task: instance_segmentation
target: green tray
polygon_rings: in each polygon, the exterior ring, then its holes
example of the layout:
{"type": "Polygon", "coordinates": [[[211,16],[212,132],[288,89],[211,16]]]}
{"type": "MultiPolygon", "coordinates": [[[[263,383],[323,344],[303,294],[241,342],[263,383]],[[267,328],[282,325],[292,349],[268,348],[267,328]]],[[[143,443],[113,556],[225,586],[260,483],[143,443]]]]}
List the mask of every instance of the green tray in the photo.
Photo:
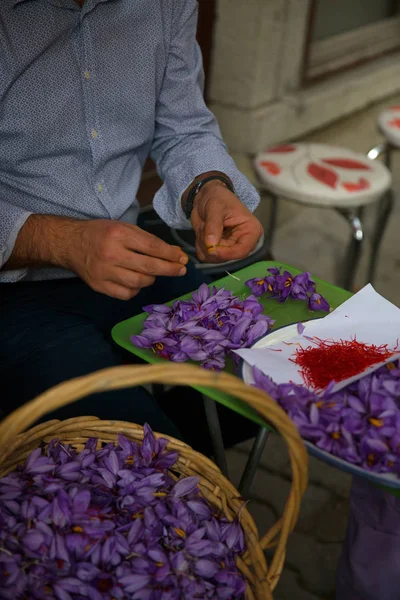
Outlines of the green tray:
{"type": "MultiPolygon", "coordinates": [[[[274,329],[324,316],[324,313],[310,312],[304,302],[289,300],[283,304],[279,304],[276,300],[260,298],[260,300],[264,307],[264,312],[275,320],[274,329]]],[[[269,267],[282,267],[295,275],[301,271],[284,263],[265,261],[254,264],[235,273],[234,277],[230,276],[225,277],[213,283],[217,287],[224,287],[243,299],[249,295],[249,291],[244,282],[251,278],[264,276],[269,267]]],[[[133,345],[130,338],[134,335],[139,334],[142,330],[147,313],[143,313],[117,324],[112,331],[112,336],[115,342],[133,354],[150,363],[161,363],[165,360],[158,357],[150,350],[139,348],[133,345]]],[[[195,389],[227,407],[261,425],[266,426],[255,411],[241,401],[222,392],[212,389],[193,386],[195,389]]],[[[317,291],[327,298],[332,308],[334,309],[351,297],[351,293],[314,277],[317,285],[317,291]]],[[[381,487],[395,496],[400,496],[400,490],[389,488],[374,481],[374,485],[381,487]]],[[[229,372],[234,372],[232,365],[228,363],[225,369],[229,372]]],[[[179,299],[188,299],[192,294],[188,294],[179,299]]],[[[176,300],[173,300],[167,304],[171,305],[176,300]]]]}
{"type": "MultiPolygon", "coordinates": [[[[276,300],[260,298],[260,300],[264,307],[264,312],[275,320],[274,329],[294,323],[320,317],[325,313],[310,312],[304,302],[289,300],[283,304],[279,304],[276,300]]],[[[112,336],[115,342],[133,354],[150,363],[166,362],[162,358],[155,356],[151,350],[139,348],[133,345],[130,338],[134,335],[139,334],[142,330],[147,313],[143,313],[117,324],[112,331],[112,336]]],[[[234,277],[230,276],[225,277],[213,283],[217,287],[223,287],[231,291],[242,299],[246,297],[251,293],[245,285],[246,280],[256,277],[262,277],[270,267],[283,267],[295,275],[301,271],[285,264],[276,262],[259,262],[234,273],[234,277]]],[[[222,392],[211,389],[193,386],[197,390],[233,410],[261,425],[266,425],[255,412],[241,401],[222,392]]],[[[327,298],[333,308],[335,308],[351,297],[351,293],[316,278],[317,291],[327,298]]],[[[228,364],[226,370],[233,373],[232,364],[228,364]]],[[[192,294],[188,294],[179,299],[188,299],[192,294]]],[[[167,304],[171,305],[175,300],[167,304]]]]}

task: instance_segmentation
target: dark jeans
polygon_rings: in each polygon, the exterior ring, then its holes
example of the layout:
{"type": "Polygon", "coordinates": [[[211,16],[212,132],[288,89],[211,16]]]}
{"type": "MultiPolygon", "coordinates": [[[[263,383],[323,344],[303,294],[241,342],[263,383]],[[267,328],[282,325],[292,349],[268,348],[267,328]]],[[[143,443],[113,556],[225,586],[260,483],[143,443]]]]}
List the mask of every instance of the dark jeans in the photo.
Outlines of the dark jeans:
{"type": "MultiPolygon", "coordinates": [[[[110,332],[115,324],[141,312],[144,305],[151,303],[162,303],[196,289],[205,279],[200,273],[190,266],[184,278],[158,278],[152,287],[144,289],[138,296],[127,302],[117,300],[95,292],[77,278],[65,280],[0,284],[0,407],[6,414],[60,382],[105,368],[115,366],[134,361],[134,357],[114,344],[110,332]]],[[[100,418],[131,421],[141,424],[147,422],[157,431],[178,437],[178,430],[151,395],[143,387],[102,393],[90,396],[68,407],[62,408],[50,417],[64,419],[73,416],[92,415],[100,418]]]]}

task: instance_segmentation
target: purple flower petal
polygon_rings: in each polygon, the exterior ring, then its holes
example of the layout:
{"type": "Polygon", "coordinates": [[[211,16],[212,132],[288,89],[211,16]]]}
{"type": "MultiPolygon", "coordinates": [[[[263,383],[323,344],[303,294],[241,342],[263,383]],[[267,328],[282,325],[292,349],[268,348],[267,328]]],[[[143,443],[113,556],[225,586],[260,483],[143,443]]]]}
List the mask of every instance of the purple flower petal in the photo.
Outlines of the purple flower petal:
{"type": "Polygon", "coordinates": [[[192,493],[196,490],[199,483],[199,477],[186,477],[177,482],[172,491],[173,498],[180,498],[188,495],[192,493]]]}

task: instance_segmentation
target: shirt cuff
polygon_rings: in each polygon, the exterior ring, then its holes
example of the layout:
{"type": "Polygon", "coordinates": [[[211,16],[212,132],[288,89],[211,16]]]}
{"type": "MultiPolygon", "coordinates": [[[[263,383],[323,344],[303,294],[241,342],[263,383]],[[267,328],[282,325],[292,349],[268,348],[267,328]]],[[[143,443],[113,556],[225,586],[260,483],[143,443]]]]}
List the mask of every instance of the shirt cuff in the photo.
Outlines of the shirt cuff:
{"type": "Polygon", "coordinates": [[[154,208],[161,218],[171,227],[178,229],[191,229],[191,223],[186,217],[182,209],[181,202],[182,196],[195,178],[204,173],[212,171],[218,171],[228,176],[231,180],[238,198],[253,212],[258,205],[260,200],[259,194],[250,182],[239,170],[233,160],[226,151],[221,151],[221,145],[218,149],[202,148],[187,156],[184,162],[169,170],[164,184],[154,197],[153,204],[154,208]]]}
{"type": "MultiPolygon", "coordinates": [[[[0,247],[0,269],[8,261],[13,251],[18,234],[28,218],[32,213],[21,209],[18,216],[9,232],[5,241],[0,247]]],[[[27,267],[22,269],[4,271],[0,270],[0,282],[15,282],[20,280],[25,276],[28,271],[27,267]]]]}

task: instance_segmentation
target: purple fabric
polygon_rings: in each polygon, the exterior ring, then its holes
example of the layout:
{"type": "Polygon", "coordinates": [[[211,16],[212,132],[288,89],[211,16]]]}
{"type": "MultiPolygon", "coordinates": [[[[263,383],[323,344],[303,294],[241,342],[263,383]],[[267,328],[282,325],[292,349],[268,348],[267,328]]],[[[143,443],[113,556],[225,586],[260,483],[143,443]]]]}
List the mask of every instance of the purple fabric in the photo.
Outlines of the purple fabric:
{"type": "Polygon", "coordinates": [[[336,600],[400,600],[400,497],[395,497],[365,480],[354,477],[351,495],[351,508],[348,528],[344,545],[337,578],[336,600]]]}

